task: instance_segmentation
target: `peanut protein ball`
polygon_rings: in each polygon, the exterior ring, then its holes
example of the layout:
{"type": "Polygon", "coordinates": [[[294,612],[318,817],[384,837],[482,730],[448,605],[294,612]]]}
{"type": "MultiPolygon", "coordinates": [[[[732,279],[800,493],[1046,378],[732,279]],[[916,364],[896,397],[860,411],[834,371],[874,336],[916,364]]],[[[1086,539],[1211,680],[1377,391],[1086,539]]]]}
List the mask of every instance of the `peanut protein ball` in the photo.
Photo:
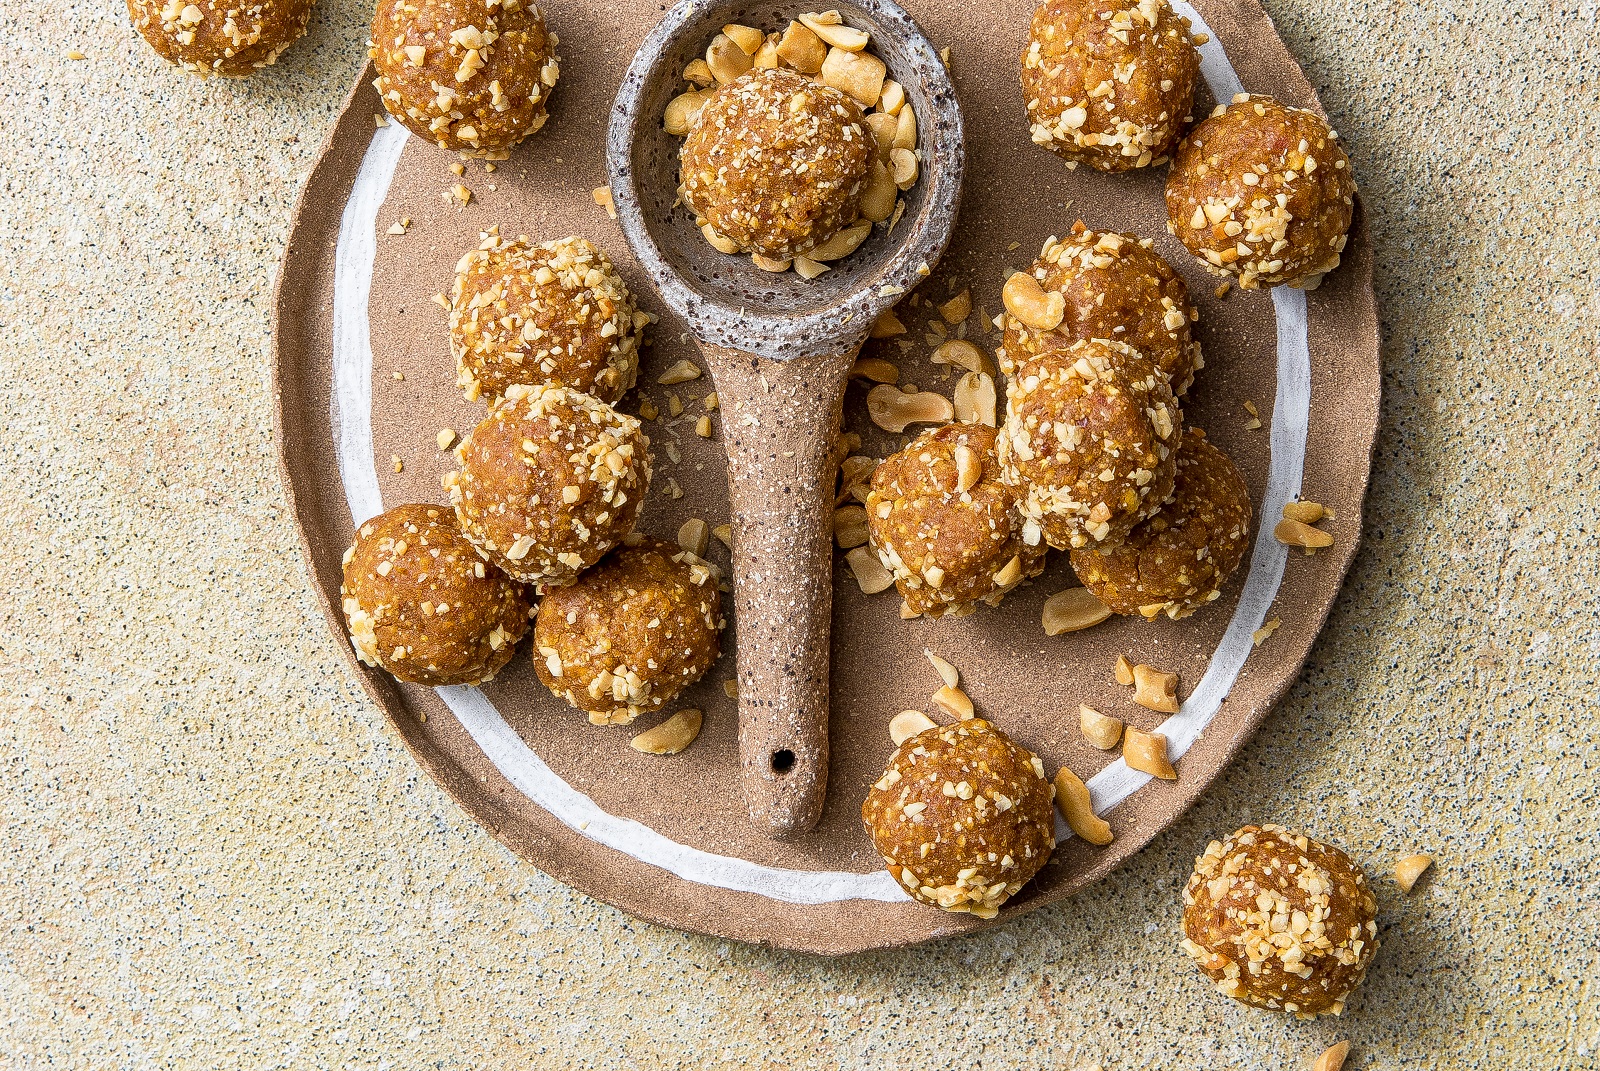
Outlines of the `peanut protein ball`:
{"type": "Polygon", "coordinates": [[[1207,440],[1201,428],[1187,428],[1177,455],[1173,495],[1154,515],[1134,526],[1119,546],[1107,549],[1084,548],[1071,551],[1071,564],[1083,584],[1113,612],[1153,618],[1163,613],[1176,621],[1219,598],[1222,587],[1241,563],[1248,543],[1253,508],[1248,489],[1233,461],[1207,440]]]}
{"type": "Polygon", "coordinates": [[[1028,43],[1022,55],[1022,80],[1033,141],[1063,157],[1071,168],[1081,162],[1102,171],[1118,172],[1165,162],[1190,119],[1199,59],[1191,40],[1189,20],[1175,14],[1165,0],[1048,0],[1034,12],[1028,43]]]}
{"type": "Polygon", "coordinates": [[[1341,849],[1275,825],[1248,825],[1209,847],[1200,858],[1183,894],[1183,948],[1225,995],[1252,1005],[1291,1012],[1305,1019],[1324,1013],[1340,1014],[1350,993],[1360,983],[1377,950],[1376,901],[1362,872],[1341,849]]]}
{"type": "Polygon", "coordinates": [[[528,626],[529,607],[521,586],[510,580],[463,537],[448,506],[401,505],[363,523],[343,559],[342,607],[353,644],[361,662],[385,669],[401,681],[431,685],[475,684],[487,681],[507,663],[528,626]]]}
{"type": "Polygon", "coordinates": [[[379,75],[374,84],[387,110],[412,132],[446,150],[494,160],[506,159],[512,146],[545,125],[549,95],[559,79],[558,37],[547,31],[542,11],[532,0],[380,0],[372,23],[370,52],[379,75]]]}
{"type": "Polygon", "coordinates": [[[637,310],[634,299],[607,256],[580,236],[531,245],[526,238],[504,239],[489,232],[478,247],[460,260],[450,302],[451,344],[458,366],[458,381],[468,401],[500,397],[513,384],[569,386],[614,404],[635,384],[641,334],[651,317],[637,310]]]}
{"type": "Polygon", "coordinates": [[[1190,303],[1186,283],[1153,248],[1153,241],[1135,236],[1091,231],[1079,220],[1066,240],[1049,239],[1030,271],[1046,293],[1060,293],[1064,299],[1064,315],[1059,325],[1049,331],[1034,330],[1015,316],[1006,315],[1003,341],[997,355],[1002,372],[1013,377],[1044,351],[1064,348],[1077,341],[1098,338],[1118,341],[1133,347],[1153,362],[1171,381],[1175,395],[1183,396],[1204,363],[1200,347],[1190,328],[1199,315],[1190,303]]]}
{"type": "Polygon", "coordinates": [[[989,918],[1046,864],[1054,847],[1054,790],[1039,758],[983,719],[976,718],[924,730],[900,744],[862,806],[863,821],[890,873],[913,898],[944,909],[989,918]]]}
{"type": "Polygon", "coordinates": [[[1038,574],[1044,567],[1044,548],[1024,545],[1014,489],[1002,483],[995,450],[996,430],[981,424],[952,424],[927,431],[876,467],[865,503],[870,541],[910,609],[931,618],[970,613],[981,599],[995,605],[1024,579],[1038,574]]]}
{"type": "Polygon", "coordinates": [[[813,249],[858,218],[861,194],[877,149],[875,139],[863,117],[862,106],[849,95],[789,69],[754,69],[719,89],[701,108],[681,151],[680,196],[703,225],[741,251],[783,261],[813,249]]]}
{"type": "Polygon", "coordinates": [[[998,439],[1002,478],[1018,492],[1025,544],[1036,545],[1041,540],[1058,549],[1116,545],[1135,524],[1154,513],[1172,490],[1183,418],[1167,378],[1145,357],[1122,343],[1088,339],[1044,354],[1008,383],[1006,417],[998,439]]]}
{"type": "Polygon", "coordinates": [[[1310,289],[1339,264],[1352,218],[1356,186],[1345,154],[1327,123],[1313,112],[1286,106],[1268,96],[1241,94],[1195,128],[1179,147],[1170,169],[1165,193],[1169,230],[1215,275],[1235,277],[1243,289],[1284,283],[1310,289]]]}
{"type": "Polygon", "coordinates": [[[649,442],[637,418],[621,413],[594,397],[567,387],[513,385],[456,451],[461,470],[445,477],[463,534],[510,576],[545,590],[569,584],[632,531],[650,481],[649,442]]]}
{"type": "Polygon", "coordinates": [[[724,626],[717,567],[676,546],[636,535],[571,585],[545,594],[535,622],[536,673],[551,691],[588,715],[593,724],[624,724],[675,699],[688,686],[698,681],[720,656],[719,633],[724,626]]]}
{"type": "Polygon", "coordinates": [[[201,76],[222,75],[237,78],[274,63],[282,52],[305,33],[313,0],[126,0],[133,26],[163,59],[201,76]]]}

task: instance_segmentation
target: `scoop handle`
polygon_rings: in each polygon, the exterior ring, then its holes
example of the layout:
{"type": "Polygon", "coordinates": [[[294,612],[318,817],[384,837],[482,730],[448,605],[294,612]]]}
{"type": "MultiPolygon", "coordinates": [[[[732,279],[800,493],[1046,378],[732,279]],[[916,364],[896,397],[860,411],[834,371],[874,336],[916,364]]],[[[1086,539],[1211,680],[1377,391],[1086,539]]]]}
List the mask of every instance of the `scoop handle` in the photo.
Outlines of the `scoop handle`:
{"type": "Polygon", "coordinates": [[[716,385],[729,464],[742,787],[752,822],[777,840],[797,836],[813,828],[821,815],[828,774],[829,681],[832,578],[832,518],[842,402],[850,368],[864,340],[859,339],[833,355],[777,361],[711,345],[703,346],[716,385]]]}

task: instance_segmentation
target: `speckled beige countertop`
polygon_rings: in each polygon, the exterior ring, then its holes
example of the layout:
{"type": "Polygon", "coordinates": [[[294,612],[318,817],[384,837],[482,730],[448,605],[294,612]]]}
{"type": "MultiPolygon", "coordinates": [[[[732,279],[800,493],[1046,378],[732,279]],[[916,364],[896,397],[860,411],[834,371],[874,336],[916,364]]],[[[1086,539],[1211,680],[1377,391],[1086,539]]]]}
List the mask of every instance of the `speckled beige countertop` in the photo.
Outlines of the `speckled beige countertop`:
{"type": "Polygon", "coordinates": [[[308,38],[252,82],[204,84],[161,66],[129,29],[119,0],[0,5],[0,400],[0,482],[12,495],[0,561],[0,1067],[455,1068],[1304,1068],[1330,1040],[1350,1038],[1353,1067],[1595,1067],[1600,1046],[1600,755],[1597,745],[1597,389],[1600,54],[1593,4],[1359,4],[1349,0],[1269,0],[1268,6],[1346,138],[1371,216],[1383,326],[1384,402],[1364,549],[1300,683],[1202,803],[1098,888],[997,930],[908,952],[833,961],[756,950],[640,925],[520,864],[431,784],[351,678],[313,603],[274,462],[268,372],[270,286],[297,190],[361,60],[366,4],[323,0],[308,38]],[[1219,999],[1176,949],[1177,891],[1206,840],[1253,819],[1300,824],[1338,840],[1367,867],[1380,893],[1383,950],[1343,1020],[1300,1024],[1219,999]],[[1394,857],[1424,849],[1442,861],[1409,898],[1388,877],[1394,857]]]}

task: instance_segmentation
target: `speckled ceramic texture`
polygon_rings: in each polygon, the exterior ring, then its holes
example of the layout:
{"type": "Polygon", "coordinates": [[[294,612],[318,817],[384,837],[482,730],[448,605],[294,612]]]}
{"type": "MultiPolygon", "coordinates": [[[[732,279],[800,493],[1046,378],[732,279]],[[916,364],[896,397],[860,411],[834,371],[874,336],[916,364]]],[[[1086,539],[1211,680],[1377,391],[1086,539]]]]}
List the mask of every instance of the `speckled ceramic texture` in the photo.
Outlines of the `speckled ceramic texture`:
{"type": "Polygon", "coordinates": [[[809,833],[821,816],[828,782],[832,507],[838,456],[832,446],[839,429],[846,374],[874,319],[929,275],[949,243],[961,190],[965,153],[962,116],[949,75],[936,50],[904,10],[889,0],[844,5],[844,22],[869,33],[874,51],[901,85],[918,121],[919,180],[904,197],[905,213],[894,228],[875,228],[860,250],[812,281],[791,272],[774,274],[711,248],[676,194],[680,139],[666,133],[661,117],[669,101],[684,89],[682,72],[724,25],[737,22],[775,31],[797,13],[792,3],[679,1],[648,33],[623,76],[612,106],[605,151],[613,205],[629,247],[659,295],[702,344],[722,403],[729,467],[734,599],[746,627],[737,631],[741,786],[752,823],[775,838],[809,833]],[[803,367],[772,367],[772,361],[804,362],[803,367]]]}
{"type": "MultiPolygon", "coordinates": [[[[369,4],[319,0],[307,38],[250,81],[203,83],[159,64],[116,6],[20,3],[0,6],[0,94],[23,137],[0,139],[0,407],[0,475],[11,496],[0,556],[0,724],[0,1064],[19,1067],[248,1068],[850,1069],[902,1066],[1305,1069],[1332,1040],[1352,1040],[1349,1069],[1557,1069],[1597,1066],[1600,847],[1594,693],[1598,401],[1594,394],[1600,170],[1600,117],[1586,93],[1600,75],[1583,7],[1478,4],[1384,7],[1346,0],[1268,0],[1268,9],[1333,117],[1363,184],[1383,326],[1384,401],[1362,549],[1297,684],[1194,807],[1105,881],[998,929],[922,947],[837,960],[766,950],[642,924],[521,863],[426,776],[343,657],[309,581],[272,446],[270,293],[295,198],[363,60],[369,4]],[[1297,824],[1338,842],[1365,868],[1379,897],[1383,948],[1343,1019],[1294,1022],[1222,1000],[1177,951],[1180,885],[1206,841],[1252,820],[1297,824]],[[1422,849],[1440,860],[1408,897],[1388,877],[1395,859],[1422,849]]],[[[965,61],[977,19],[926,20],[935,42],[953,46],[958,90],[987,73],[965,61]]],[[[603,13],[582,28],[626,63],[632,38],[603,13]]],[[[1019,89],[984,114],[1021,121],[1019,89]]],[[[578,116],[556,95],[555,126],[578,116]]]]}

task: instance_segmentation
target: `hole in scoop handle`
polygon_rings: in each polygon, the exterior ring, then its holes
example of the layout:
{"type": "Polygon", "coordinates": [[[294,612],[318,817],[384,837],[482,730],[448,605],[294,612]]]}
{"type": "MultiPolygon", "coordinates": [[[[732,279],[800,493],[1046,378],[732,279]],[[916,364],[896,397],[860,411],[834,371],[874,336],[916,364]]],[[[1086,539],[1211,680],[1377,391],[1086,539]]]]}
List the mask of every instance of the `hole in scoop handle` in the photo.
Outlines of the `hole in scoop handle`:
{"type": "Polygon", "coordinates": [[[832,571],[832,518],[842,400],[850,367],[862,343],[858,341],[840,353],[779,362],[709,345],[704,347],[718,391],[729,464],[739,702],[739,738],[743,789],[751,817],[758,827],[777,839],[810,831],[820,817],[827,782],[832,571]]]}

